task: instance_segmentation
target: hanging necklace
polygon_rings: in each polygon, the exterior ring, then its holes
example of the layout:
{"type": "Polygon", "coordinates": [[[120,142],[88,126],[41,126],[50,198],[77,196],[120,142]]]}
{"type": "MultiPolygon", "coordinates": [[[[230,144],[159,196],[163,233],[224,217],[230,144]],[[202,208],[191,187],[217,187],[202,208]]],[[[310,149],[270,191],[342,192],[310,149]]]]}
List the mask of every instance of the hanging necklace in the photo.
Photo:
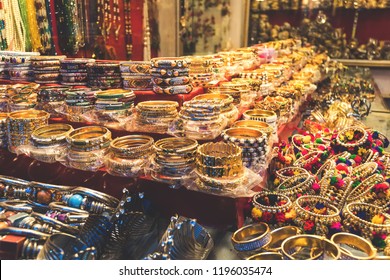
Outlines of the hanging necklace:
{"type": "Polygon", "coordinates": [[[28,18],[26,6],[26,0],[19,0],[19,6],[22,19],[25,33],[25,45],[26,51],[30,52],[32,48],[31,46],[30,33],[28,22],[28,18]]]}
{"type": "Polygon", "coordinates": [[[143,13],[144,19],[143,17],[144,23],[143,21],[144,35],[144,41],[143,39],[144,46],[144,50],[143,59],[147,61],[151,59],[151,55],[150,36],[150,28],[149,21],[148,4],[148,0],[144,0],[144,9],[143,13]]]}
{"type": "Polygon", "coordinates": [[[125,0],[124,3],[125,26],[125,35],[126,51],[126,55],[128,60],[131,60],[132,54],[132,34],[131,15],[131,1],[129,0],[125,0]]]}
{"type": "Polygon", "coordinates": [[[41,51],[43,48],[41,41],[41,39],[39,33],[39,29],[37,20],[36,15],[35,4],[34,0],[26,0],[26,7],[28,20],[28,24],[31,42],[32,47],[32,51],[41,51]]]}
{"type": "Polygon", "coordinates": [[[98,0],[97,5],[97,15],[98,13],[97,19],[97,23],[99,27],[101,35],[103,36],[105,40],[108,40],[110,35],[111,25],[112,27],[111,19],[112,15],[111,14],[111,5],[110,0],[98,0]]]}
{"type": "Polygon", "coordinates": [[[118,41],[119,39],[119,34],[121,27],[121,21],[119,5],[119,0],[113,0],[113,19],[115,39],[116,40],[118,41]]]}
{"type": "Polygon", "coordinates": [[[8,46],[6,34],[6,22],[4,10],[4,6],[3,1],[0,1],[0,37],[1,41],[0,48],[1,50],[5,50],[9,47],[8,46]]]}
{"type": "Polygon", "coordinates": [[[37,21],[39,29],[39,32],[43,49],[42,53],[45,54],[50,54],[50,53],[52,49],[52,36],[51,31],[49,27],[49,23],[45,0],[35,0],[35,4],[37,21]]]}
{"type": "Polygon", "coordinates": [[[11,14],[13,27],[14,31],[13,36],[13,41],[12,46],[13,50],[25,51],[25,33],[22,18],[20,13],[18,0],[11,0],[9,3],[11,10],[11,14]]]}

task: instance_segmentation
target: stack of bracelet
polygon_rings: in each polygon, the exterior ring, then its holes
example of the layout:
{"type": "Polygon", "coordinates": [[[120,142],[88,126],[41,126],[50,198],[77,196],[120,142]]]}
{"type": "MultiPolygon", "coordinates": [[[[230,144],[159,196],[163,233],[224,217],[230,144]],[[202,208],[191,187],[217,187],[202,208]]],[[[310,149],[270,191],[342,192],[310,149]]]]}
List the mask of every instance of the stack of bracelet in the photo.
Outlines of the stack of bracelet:
{"type": "Polygon", "coordinates": [[[343,217],[343,224],[346,229],[350,232],[358,235],[370,240],[373,246],[380,251],[390,247],[389,238],[390,240],[390,229],[389,216],[382,207],[366,203],[353,202],[345,206],[342,213],[343,217]]]}
{"type": "Polygon", "coordinates": [[[251,94],[256,95],[256,97],[260,97],[261,95],[261,88],[262,82],[261,80],[246,78],[233,78],[231,81],[234,83],[245,84],[249,87],[251,94]]]}
{"type": "Polygon", "coordinates": [[[242,148],[242,159],[244,166],[254,171],[260,171],[260,169],[266,162],[266,157],[268,153],[268,143],[267,138],[265,134],[259,130],[252,128],[233,127],[227,129],[222,132],[222,136],[225,142],[230,142],[237,145],[242,148]]]}
{"type": "Polygon", "coordinates": [[[150,69],[151,67],[150,62],[144,61],[128,61],[124,62],[121,62],[120,65],[121,76],[123,80],[123,88],[136,91],[148,91],[153,89],[152,81],[152,77],[150,74],[150,69]]]}
{"type": "Polygon", "coordinates": [[[244,112],[243,116],[245,120],[255,120],[264,122],[270,125],[274,130],[274,133],[277,129],[277,121],[278,119],[276,113],[272,111],[262,110],[258,109],[254,109],[252,110],[248,110],[244,112]]]}
{"type": "Polygon", "coordinates": [[[259,130],[263,132],[268,136],[266,137],[270,137],[274,130],[270,125],[265,122],[254,120],[238,120],[233,124],[233,128],[234,127],[253,128],[259,130]]]}
{"type": "Polygon", "coordinates": [[[96,60],[90,59],[74,58],[76,59],[64,59],[60,60],[60,62],[61,84],[71,86],[83,86],[87,85],[88,80],[87,65],[88,63],[92,63],[96,60]]]}
{"type": "Polygon", "coordinates": [[[1,113],[0,111],[0,148],[6,148],[7,146],[7,120],[8,114],[6,113],[1,113]]]}
{"type": "Polygon", "coordinates": [[[40,161],[51,163],[56,162],[56,158],[61,155],[66,153],[67,144],[66,143],[66,138],[69,133],[74,130],[71,125],[65,124],[51,124],[42,126],[33,131],[31,135],[31,145],[33,146],[29,151],[29,156],[36,159],[40,161]]]}
{"type": "Polygon", "coordinates": [[[218,94],[231,95],[229,96],[233,97],[233,103],[235,106],[239,106],[241,102],[241,97],[240,90],[236,89],[227,88],[215,87],[211,87],[208,89],[210,93],[218,94]]]}
{"type": "Polygon", "coordinates": [[[116,89],[109,89],[111,90],[100,91],[96,92],[95,113],[98,122],[101,123],[112,122],[116,122],[123,117],[127,117],[132,114],[132,109],[134,106],[135,95],[132,90],[116,89]]]}
{"type": "Polygon", "coordinates": [[[9,78],[9,74],[8,70],[6,66],[6,63],[2,61],[0,61],[0,79],[8,80],[9,78]]]}
{"type": "Polygon", "coordinates": [[[293,201],[294,201],[299,197],[303,195],[312,194],[314,194],[314,191],[312,187],[314,182],[314,177],[308,172],[303,172],[299,174],[288,178],[280,183],[280,184],[275,187],[277,187],[276,191],[287,196],[293,201]]]}
{"type": "Polygon", "coordinates": [[[178,114],[177,108],[180,107],[178,103],[174,101],[145,101],[137,104],[136,109],[137,116],[136,117],[136,124],[138,129],[142,129],[146,126],[152,126],[153,131],[159,133],[159,132],[163,133],[167,132],[167,130],[171,122],[177,118],[178,114]]]}
{"type": "Polygon", "coordinates": [[[137,177],[145,174],[144,170],[147,166],[154,151],[154,146],[153,148],[154,141],[151,137],[143,135],[131,135],[117,138],[110,143],[109,152],[105,158],[105,165],[109,173],[116,176],[131,177],[137,177]]]}
{"type": "Polygon", "coordinates": [[[181,122],[183,126],[182,128],[187,138],[208,140],[215,139],[226,126],[227,122],[223,117],[221,113],[222,108],[226,105],[223,99],[205,99],[201,100],[193,99],[192,100],[185,102],[181,108],[179,115],[181,122]]]}
{"type": "Polygon", "coordinates": [[[341,222],[340,212],[338,208],[333,205],[331,201],[321,196],[306,195],[300,197],[294,202],[293,207],[296,213],[296,218],[294,219],[294,223],[303,230],[304,233],[309,234],[315,234],[329,237],[335,233],[339,232],[343,230],[341,222]]]}
{"type": "Polygon", "coordinates": [[[104,89],[115,88],[121,88],[122,84],[121,73],[120,68],[118,63],[107,62],[103,61],[98,61],[87,64],[88,78],[88,86],[94,88],[104,89]]]}
{"type": "Polygon", "coordinates": [[[242,149],[238,146],[231,143],[218,142],[216,143],[207,143],[198,147],[196,158],[196,172],[198,176],[197,184],[200,189],[209,190],[226,191],[230,191],[238,187],[244,183],[245,177],[242,159],[242,149]]]}
{"type": "Polygon", "coordinates": [[[31,134],[35,129],[48,123],[49,115],[47,112],[35,110],[23,110],[21,111],[16,111],[9,114],[8,119],[7,134],[8,132],[8,148],[11,152],[15,152],[17,147],[23,145],[28,145],[31,141],[31,134]]]}
{"type": "Polygon", "coordinates": [[[252,202],[254,207],[251,212],[252,216],[254,220],[266,223],[274,228],[278,228],[292,223],[295,217],[295,213],[292,209],[292,203],[290,199],[286,196],[281,194],[264,191],[261,191],[253,197],[252,202]]]}
{"type": "Polygon", "coordinates": [[[1,61],[5,62],[5,69],[9,75],[10,80],[19,82],[32,81],[34,80],[34,73],[31,66],[31,57],[39,55],[39,53],[33,52],[22,52],[4,51],[0,53],[1,57],[1,61]]]}
{"type": "Polygon", "coordinates": [[[189,57],[185,59],[187,59],[191,61],[191,63],[189,69],[190,77],[192,81],[192,85],[195,87],[208,87],[208,83],[212,81],[214,77],[214,76],[211,69],[210,60],[202,57],[189,57]]]}
{"type": "Polygon", "coordinates": [[[195,157],[198,146],[198,141],[186,138],[165,138],[155,142],[154,146],[156,153],[152,160],[152,166],[151,175],[154,179],[171,183],[175,185],[179,184],[187,176],[195,169],[195,157]]]}
{"type": "Polygon", "coordinates": [[[241,81],[239,82],[235,81],[237,82],[224,82],[219,85],[223,89],[236,89],[240,91],[240,96],[241,104],[246,106],[250,106],[255,100],[257,97],[257,93],[250,90],[249,84],[246,82],[241,81]]]}
{"type": "Polygon", "coordinates": [[[45,86],[39,88],[37,95],[37,104],[35,108],[39,110],[43,110],[51,114],[52,118],[60,115],[59,110],[65,105],[66,93],[64,93],[70,89],[64,86],[45,86]]]}
{"type": "Polygon", "coordinates": [[[83,120],[82,115],[94,109],[95,99],[95,92],[88,88],[75,89],[69,90],[65,92],[66,96],[65,105],[65,113],[69,121],[79,122],[83,120]]]}
{"type": "Polygon", "coordinates": [[[181,58],[163,58],[155,58],[151,60],[151,66],[150,73],[152,77],[153,91],[158,94],[166,94],[170,95],[183,94],[187,94],[191,92],[193,88],[191,84],[191,80],[189,76],[189,72],[188,67],[191,63],[185,59],[181,58]]]}
{"type": "Polygon", "coordinates": [[[34,79],[36,83],[45,84],[51,83],[52,84],[57,84],[60,79],[60,60],[66,59],[66,56],[35,56],[31,58],[32,68],[34,71],[34,79]]]}
{"type": "Polygon", "coordinates": [[[33,108],[36,106],[37,96],[37,91],[39,87],[39,84],[31,83],[26,85],[24,84],[18,84],[14,85],[11,87],[9,87],[7,93],[10,100],[9,105],[9,107],[10,111],[25,110],[33,108]]]}
{"type": "Polygon", "coordinates": [[[212,103],[212,100],[218,101],[222,101],[223,102],[223,106],[221,109],[221,113],[228,121],[227,127],[233,124],[233,122],[237,120],[238,116],[238,111],[236,107],[234,105],[234,100],[232,96],[226,94],[212,93],[208,93],[210,94],[205,94],[199,95],[194,97],[193,100],[197,100],[204,101],[212,103]]]}
{"type": "Polygon", "coordinates": [[[103,166],[103,158],[107,152],[111,139],[111,132],[107,128],[99,126],[89,126],[76,129],[69,133],[66,138],[68,145],[68,150],[66,162],[70,167],[83,170],[95,171],[103,166]]]}

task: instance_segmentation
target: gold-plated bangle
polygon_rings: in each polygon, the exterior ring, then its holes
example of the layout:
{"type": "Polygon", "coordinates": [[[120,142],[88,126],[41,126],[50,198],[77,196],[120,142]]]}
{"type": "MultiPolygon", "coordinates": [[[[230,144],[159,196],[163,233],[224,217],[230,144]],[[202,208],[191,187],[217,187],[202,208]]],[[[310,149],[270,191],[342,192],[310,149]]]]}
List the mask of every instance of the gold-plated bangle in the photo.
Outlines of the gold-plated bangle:
{"type": "Polygon", "coordinates": [[[10,122],[19,121],[26,122],[33,121],[37,121],[41,120],[44,121],[48,119],[49,117],[49,113],[42,111],[31,109],[33,110],[27,110],[17,111],[9,113],[9,118],[10,122]]]}
{"type": "Polygon", "coordinates": [[[202,145],[198,147],[197,154],[197,158],[198,162],[206,166],[221,166],[235,164],[242,162],[242,149],[238,146],[231,143],[218,142],[216,143],[207,143],[202,145]]]}
{"type": "Polygon", "coordinates": [[[284,226],[271,231],[271,241],[264,249],[265,251],[272,252],[281,252],[282,248],[281,245],[283,241],[292,236],[295,236],[301,234],[302,232],[298,227],[294,226],[284,226]]]}
{"type": "Polygon", "coordinates": [[[262,139],[261,142],[264,141],[264,133],[259,130],[253,128],[233,127],[234,128],[229,128],[224,131],[225,134],[230,137],[238,139],[262,139]]]}
{"type": "Polygon", "coordinates": [[[259,250],[264,247],[268,245],[271,240],[270,230],[268,225],[265,223],[258,223],[254,224],[250,224],[239,229],[233,234],[231,239],[234,249],[239,252],[251,252],[259,250]]]}
{"type": "Polygon", "coordinates": [[[31,133],[31,138],[34,143],[41,145],[51,145],[56,144],[64,140],[66,140],[66,136],[72,131],[73,131],[73,127],[71,125],[65,124],[48,124],[50,125],[42,126],[33,131],[32,135],[31,133]]]}
{"type": "Polygon", "coordinates": [[[170,154],[174,153],[175,154],[181,154],[185,155],[188,153],[192,154],[194,150],[198,147],[198,142],[195,140],[187,138],[182,137],[182,138],[171,137],[169,138],[164,138],[159,140],[155,142],[155,148],[157,152],[157,153],[170,154]]]}
{"type": "Polygon", "coordinates": [[[262,252],[264,253],[259,253],[251,256],[245,259],[248,260],[283,260],[283,256],[281,253],[275,252],[262,252]]]}
{"type": "Polygon", "coordinates": [[[282,245],[282,253],[285,259],[294,260],[337,260],[340,258],[341,254],[339,247],[333,242],[329,240],[324,237],[315,235],[295,235],[297,236],[292,236],[283,241],[282,245]]]}
{"type": "Polygon", "coordinates": [[[65,140],[69,143],[71,147],[89,147],[102,144],[108,141],[111,141],[111,132],[107,128],[100,126],[88,126],[84,127],[78,128],[69,133],[65,140]]]}
{"type": "Polygon", "coordinates": [[[247,111],[243,113],[244,119],[251,120],[255,120],[262,121],[268,123],[275,123],[277,120],[277,116],[275,112],[271,111],[255,109],[251,110],[247,110],[247,111]]]}
{"type": "Polygon", "coordinates": [[[365,239],[359,236],[350,233],[344,232],[334,234],[331,238],[331,241],[339,245],[341,251],[341,255],[340,259],[345,260],[370,260],[375,258],[377,251],[372,245],[372,244],[365,239]],[[354,250],[347,250],[346,246],[353,249],[354,250]],[[363,252],[364,256],[360,253],[363,252]],[[355,251],[361,251],[358,253],[355,251]]]}
{"type": "Polygon", "coordinates": [[[260,121],[254,120],[238,120],[240,121],[236,121],[233,125],[233,127],[245,127],[254,128],[264,132],[268,135],[268,137],[272,134],[274,130],[268,123],[260,121]]]}
{"type": "Polygon", "coordinates": [[[201,163],[197,160],[196,163],[196,167],[199,172],[204,175],[215,178],[225,178],[236,177],[242,175],[244,172],[242,161],[235,164],[231,164],[222,166],[211,166],[205,165],[201,163]]]}
{"type": "Polygon", "coordinates": [[[138,158],[146,154],[151,154],[154,141],[152,137],[144,135],[127,135],[129,136],[120,137],[113,140],[110,144],[110,151],[114,153],[118,157],[129,159],[130,158],[135,159],[133,158],[138,158]]]}
{"type": "Polygon", "coordinates": [[[207,94],[202,94],[195,97],[194,96],[194,100],[218,100],[222,102],[223,102],[224,106],[227,106],[233,103],[234,100],[232,96],[227,94],[217,93],[205,93],[207,94]]]}

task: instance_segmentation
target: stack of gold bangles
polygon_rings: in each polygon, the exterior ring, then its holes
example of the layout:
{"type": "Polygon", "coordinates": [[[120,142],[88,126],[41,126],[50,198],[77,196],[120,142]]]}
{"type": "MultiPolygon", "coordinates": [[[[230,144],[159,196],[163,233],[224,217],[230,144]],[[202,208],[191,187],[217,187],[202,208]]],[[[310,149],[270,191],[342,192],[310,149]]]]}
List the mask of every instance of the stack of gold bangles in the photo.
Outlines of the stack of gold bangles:
{"type": "Polygon", "coordinates": [[[0,113],[0,148],[6,148],[7,146],[7,120],[8,114],[6,113],[0,113]]]}
{"type": "Polygon", "coordinates": [[[183,124],[183,129],[187,137],[193,139],[201,139],[208,140],[215,139],[225,127],[228,122],[222,118],[221,111],[224,105],[223,101],[218,99],[218,100],[213,99],[207,100],[196,100],[194,99],[184,103],[179,113],[179,116],[183,124]]]}
{"type": "Polygon", "coordinates": [[[233,97],[233,103],[235,106],[239,106],[241,102],[241,94],[239,89],[232,88],[212,87],[210,88],[209,89],[210,93],[220,94],[224,94],[229,95],[232,97],[233,97]]]}
{"type": "Polygon", "coordinates": [[[173,183],[180,183],[180,181],[192,172],[195,167],[195,156],[198,145],[198,141],[188,138],[164,138],[155,142],[154,147],[157,154],[152,159],[152,168],[151,175],[155,180],[173,183]]]}
{"type": "Polygon", "coordinates": [[[216,142],[218,143],[207,143],[198,147],[196,158],[196,171],[199,179],[198,182],[198,186],[202,189],[220,190],[221,191],[234,189],[244,183],[245,176],[244,175],[244,168],[242,160],[242,149],[238,146],[232,143],[216,142]]]}
{"type": "Polygon", "coordinates": [[[88,126],[76,129],[69,133],[66,139],[68,143],[68,148],[67,161],[69,166],[77,169],[86,170],[96,170],[104,164],[102,160],[108,149],[111,139],[111,132],[107,128],[99,126],[88,126]]]}
{"type": "Polygon", "coordinates": [[[275,112],[271,111],[256,109],[252,109],[254,110],[247,110],[243,115],[244,119],[249,120],[255,120],[264,122],[268,124],[275,129],[276,129],[277,123],[277,116],[275,112]]]}
{"type": "Polygon", "coordinates": [[[56,157],[66,153],[66,138],[69,133],[74,130],[71,125],[65,124],[49,124],[38,128],[32,133],[31,138],[31,143],[33,146],[29,151],[30,157],[34,158],[40,161],[52,163],[52,162],[56,162],[56,157]]]}
{"type": "Polygon", "coordinates": [[[246,104],[247,105],[253,103],[254,101],[257,97],[257,93],[251,91],[249,85],[249,83],[245,81],[237,81],[233,82],[227,82],[221,83],[220,87],[224,89],[235,89],[239,90],[240,94],[240,99],[242,104],[246,104]]]}
{"type": "Polygon", "coordinates": [[[268,143],[267,138],[265,134],[259,130],[253,128],[233,127],[225,130],[222,134],[224,141],[233,143],[241,147],[243,154],[242,153],[243,158],[242,159],[245,167],[249,168],[255,171],[258,171],[260,166],[266,163],[266,157],[268,149],[267,145],[268,143]]]}
{"type": "Polygon", "coordinates": [[[194,100],[200,100],[207,101],[211,102],[211,100],[217,100],[222,101],[223,105],[221,109],[221,114],[228,120],[228,124],[227,125],[229,126],[237,119],[238,115],[238,111],[236,107],[234,105],[234,100],[232,96],[225,94],[213,93],[209,93],[211,94],[204,94],[194,97],[194,100]]]}
{"type": "Polygon", "coordinates": [[[177,118],[178,114],[177,108],[180,107],[178,103],[174,101],[164,101],[146,101],[138,103],[136,107],[137,114],[136,119],[136,123],[139,129],[141,129],[145,126],[153,126],[153,131],[160,132],[166,132],[168,127],[171,122],[177,118]]]}
{"type": "Polygon", "coordinates": [[[8,134],[8,147],[11,152],[15,152],[16,148],[22,145],[26,145],[30,143],[31,134],[35,129],[48,123],[49,115],[47,112],[35,110],[23,110],[10,113],[8,117],[8,126],[7,130],[8,134]]]}
{"type": "Polygon", "coordinates": [[[126,117],[131,115],[134,105],[135,95],[132,90],[114,89],[109,90],[101,91],[96,92],[95,113],[98,122],[102,123],[111,122],[117,122],[122,117],[126,117]]]}
{"type": "Polygon", "coordinates": [[[105,158],[105,165],[109,173],[113,175],[128,177],[136,177],[144,174],[144,169],[149,161],[151,156],[154,152],[154,146],[153,148],[154,141],[151,137],[143,135],[131,135],[117,138],[110,143],[110,152],[105,158]]]}

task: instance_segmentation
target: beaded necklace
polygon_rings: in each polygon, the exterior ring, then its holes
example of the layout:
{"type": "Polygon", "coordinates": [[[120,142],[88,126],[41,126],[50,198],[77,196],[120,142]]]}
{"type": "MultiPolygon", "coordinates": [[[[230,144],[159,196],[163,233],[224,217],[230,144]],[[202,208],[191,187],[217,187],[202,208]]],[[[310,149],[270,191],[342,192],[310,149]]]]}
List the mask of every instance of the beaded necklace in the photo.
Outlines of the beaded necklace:
{"type": "Polygon", "coordinates": [[[130,60],[132,56],[132,34],[131,15],[131,1],[129,0],[125,0],[124,3],[125,24],[125,35],[126,51],[126,55],[128,60],[130,60]]]}
{"type": "Polygon", "coordinates": [[[0,40],[1,38],[0,46],[0,50],[6,50],[8,47],[7,39],[6,34],[6,25],[4,9],[3,1],[0,1],[0,40]]]}
{"type": "Polygon", "coordinates": [[[119,4],[119,0],[113,0],[113,22],[114,26],[115,40],[119,41],[119,34],[121,27],[121,23],[120,25],[121,20],[120,13],[119,4]]]}
{"type": "Polygon", "coordinates": [[[29,29],[32,48],[33,51],[41,51],[43,48],[40,35],[39,34],[39,30],[38,23],[36,15],[35,2],[35,0],[26,0],[26,8],[27,12],[28,24],[29,29]]]}
{"type": "Polygon", "coordinates": [[[42,53],[45,54],[50,54],[50,53],[52,49],[52,36],[51,31],[49,27],[49,23],[45,0],[35,0],[35,4],[37,21],[38,24],[41,41],[43,48],[42,53]]]}
{"type": "Polygon", "coordinates": [[[98,13],[97,20],[97,24],[98,24],[101,35],[107,40],[109,39],[111,27],[112,27],[111,18],[112,20],[111,9],[111,5],[110,0],[98,0],[97,3],[97,15],[98,13]]]}
{"type": "Polygon", "coordinates": [[[145,0],[143,10],[144,8],[143,14],[144,18],[143,16],[144,23],[143,21],[144,35],[143,42],[144,46],[144,50],[143,59],[146,61],[151,59],[151,55],[150,36],[150,30],[149,19],[148,4],[148,0],[145,0]]]}
{"type": "Polygon", "coordinates": [[[56,21],[59,39],[60,37],[59,44],[60,50],[65,54],[76,54],[79,50],[79,28],[77,20],[77,5],[76,0],[55,0],[56,21]]]}
{"type": "Polygon", "coordinates": [[[32,49],[30,37],[30,31],[28,25],[28,18],[26,4],[26,0],[19,0],[19,7],[21,15],[25,33],[25,45],[26,51],[31,51],[32,49]]]}

